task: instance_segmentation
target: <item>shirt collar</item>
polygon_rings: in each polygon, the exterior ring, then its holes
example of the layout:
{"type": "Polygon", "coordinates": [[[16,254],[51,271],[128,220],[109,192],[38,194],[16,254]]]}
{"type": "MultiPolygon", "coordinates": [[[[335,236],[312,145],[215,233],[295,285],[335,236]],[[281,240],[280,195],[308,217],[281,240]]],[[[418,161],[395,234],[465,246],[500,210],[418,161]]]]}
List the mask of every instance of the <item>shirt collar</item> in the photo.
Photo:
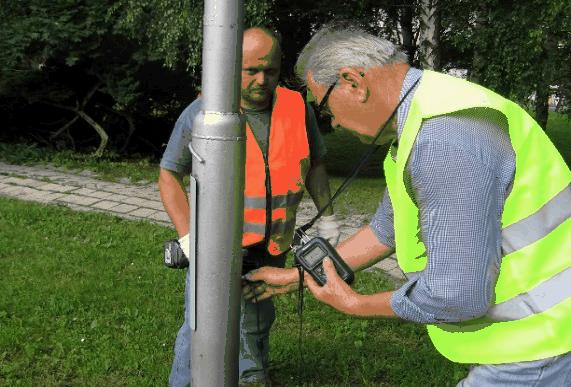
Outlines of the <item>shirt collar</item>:
{"type": "MultiPolygon", "coordinates": [[[[411,91],[403,102],[398,109],[397,114],[397,139],[400,139],[412,100],[416,91],[418,85],[417,83],[414,90],[411,91]]],[[[416,81],[422,77],[423,71],[419,69],[411,67],[408,71],[403,82],[399,97],[399,100],[402,99],[409,89],[416,81]]]]}

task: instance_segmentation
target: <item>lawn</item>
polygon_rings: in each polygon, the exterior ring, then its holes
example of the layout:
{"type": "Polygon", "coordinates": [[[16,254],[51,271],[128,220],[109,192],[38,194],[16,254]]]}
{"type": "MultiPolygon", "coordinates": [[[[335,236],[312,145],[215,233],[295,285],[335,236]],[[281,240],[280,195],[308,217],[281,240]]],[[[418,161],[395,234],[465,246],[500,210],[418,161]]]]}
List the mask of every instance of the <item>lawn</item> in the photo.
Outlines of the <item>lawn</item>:
{"type": "MultiPolygon", "coordinates": [[[[172,345],[182,318],[184,273],[162,267],[162,242],[174,235],[170,229],[140,222],[132,222],[101,214],[78,213],[62,207],[25,203],[0,197],[0,385],[87,385],[91,386],[124,385],[153,386],[166,384],[172,358],[172,345]]],[[[434,350],[422,326],[389,319],[361,319],[348,317],[336,312],[307,296],[304,318],[303,369],[300,369],[295,295],[287,295],[276,300],[278,316],[272,337],[272,367],[278,381],[285,385],[372,385],[376,386],[453,385],[466,373],[467,367],[449,362],[434,350]]],[[[158,175],[157,160],[143,159],[123,159],[113,154],[97,160],[90,156],[30,146],[0,143],[0,160],[18,164],[49,164],[75,171],[92,170],[101,178],[115,181],[126,178],[131,182],[156,181],[158,175]]],[[[382,149],[365,167],[363,173],[335,203],[336,211],[341,214],[372,214],[376,208],[385,183],[379,178],[382,149]]],[[[333,190],[338,187],[366,147],[348,133],[337,132],[324,136],[329,150],[326,160],[333,190]]],[[[571,124],[567,116],[551,113],[547,133],[571,165],[571,124]]],[[[391,289],[396,285],[381,272],[359,273],[355,288],[362,292],[370,293],[391,289]]]]}
{"type": "MultiPolygon", "coordinates": [[[[172,236],[172,230],[145,223],[128,221],[106,215],[74,212],[64,207],[39,205],[0,197],[0,274],[0,385],[16,386],[21,385],[157,386],[166,384],[172,358],[172,346],[182,318],[184,272],[163,268],[161,261],[162,242],[172,236]]],[[[272,337],[272,366],[276,379],[284,385],[346,386],[361,385],[391,386],[430,385],[454,385],[466,371],[466,367],[449,362],[434,350],[423,327],[390,319],[361,319],[344,316],[317,302],[307,292],[303,331],[303,370],[300,371],[298,337],[299,321],[295,313],[296,296],[292,294],[276,299],[278,315],[272,337]]],[[[361,292],[370,293],[393,288],[394,282],[378,272],[360,273],[355,287],[361,292]]]]}
{"type": "Polygon", "coordinates": [[[571,118],[567,115],[551,112],[549,116],[548,124],[546,132],[552,141],[556,146],[569,166],[571,166],[571,118]]]}

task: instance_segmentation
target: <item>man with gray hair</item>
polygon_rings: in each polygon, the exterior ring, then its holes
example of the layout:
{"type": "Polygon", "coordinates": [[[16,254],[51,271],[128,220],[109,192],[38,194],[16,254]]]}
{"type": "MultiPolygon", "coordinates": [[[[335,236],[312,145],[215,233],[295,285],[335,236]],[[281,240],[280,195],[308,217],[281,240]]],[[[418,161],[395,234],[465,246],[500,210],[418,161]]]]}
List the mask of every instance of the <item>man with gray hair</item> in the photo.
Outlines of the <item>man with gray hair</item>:
{"type": "MultiPolygon", "coordinates": [[[[476,364],[458,386],[518,385],[571,386],[571,286],[571,172],[556,149],[536,122],[519,106],[485,88],[451,76],[410,67],[404,54],[389,42],[358,29],[332,26],[319,30],[301,53],[296,68],[324,113],[330,115],[332,127],[348,130],[366,142],[393,143],[384,163],[387,188],[372,222],[337,246],[340,255],[355,271],[368,267],[396,250],[398,263],[409,280],[398,290],[367,295],[357,293],[341,280],[328,258],[324,263],[328,283],[320,288],[310,276],[305,276],[309,288],[318,299],[345,313],[357,316],[393,316],[426,325],[431,340],[441,354],[454,362],[476,364]]],[[[297,270],[265,268],[249,275],[251,280],[264,280],[278,289],[299,280],[297,270]]]]}

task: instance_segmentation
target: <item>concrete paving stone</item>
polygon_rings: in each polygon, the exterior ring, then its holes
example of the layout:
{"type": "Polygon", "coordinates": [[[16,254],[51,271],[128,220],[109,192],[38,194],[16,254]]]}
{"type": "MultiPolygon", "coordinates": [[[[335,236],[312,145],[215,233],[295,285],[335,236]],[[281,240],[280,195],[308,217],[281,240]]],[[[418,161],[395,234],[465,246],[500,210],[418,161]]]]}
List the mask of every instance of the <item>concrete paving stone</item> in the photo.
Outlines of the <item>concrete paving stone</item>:
{"type": "Polygon", "coordinates": [[[149,208],[156,209],[154,210],[160,211],[164,211],[164,207],[161,201],[149,201],[149,208]]]}
{"type": "Polygon", "coordinates": [[[137,206],[138,207],[150,207],[151,204],[152,206],[152,202],[148,200],[137,197],[128,197],[122,201],[123,203],[137,206]]]}
{"type": "Polygon", "coordinates": [[[130,187],[126,187],[125,189],[124,187],[120,193],[121,194],[130,197],[136,197],[145,198],[145,195],[142,195],[140,191],[136,188],[130,187]]]}
{"type": "Polygon", "coordinates": [[[83,185],[84,188],[97,191],[99,189],[97,184],[95,183],[90,182],[83,185]]]}
{"type": "Polygon", "coordinates": [[[26,197],[37,195],[42,195],[46,192],[39,190],[29,187],[22,187],[22,191],[20,193],[21,196],[26,197]]]}
{"type": "Polygon", "coordinates": [[[109,209],[112,210],[110,211],[121,213],[128,213],[136,209],[138,207],[126,204],[120,204],[109,209]]]}
{"type": "Polygon", "coordinates": [[[88,196],[90,196],[95,197],[101,199],[106,199],[114,195],[113,193],[102,191],[94,191],[93,193],[88,196]]]}
{"type": "Polygon", "coordinates": [[[114,194],[110,196],[106,199],[112,200],[118,202],[124,203],[124,200],[128,199],[128,196],[116,194],[117,193],[112,193],[114,194]]]}
{"type": "Polygon", "coordinates": [[[107,182],[106,182],[99,181],[95,182],[87,184],[86,185],[85,187],[89,189],[93,189],[99,191],[111,192],[108,188],[109,186],[107,182]]]}
{"type": "Polygon", "coordinates": [[[163,222],[166,222],[170,224],[171,221],[166,212],[158,212],[156,213],[151,215],[147,218],[163,222]]]}
{"type": "Polygon", "coordinates": [[[93,197],[96,192],[96,191],[89,189],[83,188],[81,188],[73,192],[74,194],[79,195],[85,196],[89,196],[93,197]]]}
{"type": "Polygon", "coordinates": [[[388,259],[385,259],[376,264],[375,267],[379,268],[386,271],[389,271],[397,267],[398,266],[397,262],[393,259],[392,259],[386,258],[388,259]]]}
{"type": "Polygon", "coordinates": [[[36,187],[39,189],[47,191],[64,192],[68,192],[77,189],[78,187],[59,185],[61,184],[47,183],[36,187]]]}
{"type": "Polygon", "coordinates": [[[387,270],[388,274],[395,278],[402,279],[400,280],[405,280],[406,278],[401,270],[397,267],[388,271],[387,270]]]}
{"type": "Polygon", "coordinates": [[[132,193],[128,196],[145,200],[156,202],[160,201],[160,195],[158,191],[154,193],[152,193],[137,191],[136,193],[132,193]]]}
{"type": "Polygon", "coordinates": [[[92,205],[91,207],[96,208],[94,209],[108,210],[114,207],[119,205],[121,203],[111,201],[103,200],[92,205]]]}
{"type": "Polygon", "coordinates": [[[85,206],[89,206],[101,200],[98,198],[91,198],[89,197],[72,194],[67,194],[69,195],[65,195],[58,199],[58,201],[85,206]]]}
{"type": "Polygon", "coordinates": [[[84,183],[73,178],[66,178],[68,177],[55,180],[57,179],[51,179],[58,184],[63,185],[75,186],[78,187],[82,187],[84,183]]]}
{"type": "Polygon", "coordinates": [[[146,197],[150,197],[157,196],[157,198],[160,194],[159,190],[158,188],[150,187],[143,187],[139,192],[146,197]]]}
{"type": "Polygon", "coordinates": [[[45,184],[45,182],[41,180],[36,179],[26,178],[27,179],[22,179],[22,180],[19,184],[21,185],[37,188],[40,186],[45,184]]]}
{"type": "Polygon", "coordinates": [[[117,184],[111,183],[106,183],[104,186],[104,190],[108,192],[111,192],[120,195],[124,195],[125,189],[125,187],[123,186],[118,186],[117,184]]]}
{"type": "Polygon", "coordinates": [[[62,193],[47,193],[43,191],[39,191],[38,194],[24,197],[27,200],[32,200],[36,202],[47,204],[53,203],[54,202],[58,199],[66,195],[62,193]]]}
{"type": "Polygon", "coordinates": [[[7,187],[11,186],[11,185],[3,183],[4,182],[0,182],[0,190],[7,187]]]}
{"type": "Polygon", "coordinates": [[[9,185],[9,186],[4,188],[0,190],[0,193],[11,196],[18,196],[23,189],[24,188],[19,186],[13,185],[9,185]]]}
{"type": "Polygon", "coordinates": [[[129,213],[129,215],[131,215],[135,217],[139,217],[144,218],[148,217],[156,213],[157,213],[157,211],[152,209],[144,208],[140,208],[136,210],[129,213]]]}
{"type": "Polygon", "coordinates": [[[4,183],[13,184],[17,184],[19,185],[25,179],[21,178],[12,176],[7,176],[3,181],[4,183]]]}

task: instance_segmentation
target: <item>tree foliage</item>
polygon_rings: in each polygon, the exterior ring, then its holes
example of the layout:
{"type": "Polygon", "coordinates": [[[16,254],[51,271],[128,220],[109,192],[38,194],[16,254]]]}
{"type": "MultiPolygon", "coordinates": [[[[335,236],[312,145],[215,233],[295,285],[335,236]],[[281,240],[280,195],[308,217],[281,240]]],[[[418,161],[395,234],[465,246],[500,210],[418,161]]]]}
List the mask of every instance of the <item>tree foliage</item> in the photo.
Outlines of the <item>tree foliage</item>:
{"type": "MultiPolygon", "coordinates": [[[[32,126],[37,139],[65,145],[99,145],[99,154],[104,149],[107,135],[112,149],[126,148],[134,137],[138,147],[157,152],[167,137],[173,122],[182,109],[198,92],[200,84],[203,0],[51,0],[2,1],[0,8],[0,109],[17,134],[32,126]]],[[[465,0],[317,0],[313,2],[297,0],[245,0],[245,26],[267,26],[281,32],[284,55],[282,81],[291,84],[296,55],[319,26],[337,19],[350,20],[402,46],[414,66],[446,69],[465,69],[470,78],[524,104],[534,95],[533,107],[540,122],[545,122],[548,97],[555,92],[565,104],[571,94],[571,2],[564,0],[484,0],[476,2],[465,0]]]]}
{"type": "Polygon", "coordinates": [[[531,95],[538,120],[544,128],[547,118],[547,98],[556,91],[562,98],[568,98],[571,75],[569,68],[571,48],[571,3],[565,0],[550,0],[546,1],[532,0],[521,1],[487,0],[476,2],[465,0],[459,0],[450,4],[444,12],[446,16],[446,24],[449,29],[448,42],[460,55],[455,64],[470,71],[470,78],[486,86],[523,104],[529,104],[531,95]]]}

